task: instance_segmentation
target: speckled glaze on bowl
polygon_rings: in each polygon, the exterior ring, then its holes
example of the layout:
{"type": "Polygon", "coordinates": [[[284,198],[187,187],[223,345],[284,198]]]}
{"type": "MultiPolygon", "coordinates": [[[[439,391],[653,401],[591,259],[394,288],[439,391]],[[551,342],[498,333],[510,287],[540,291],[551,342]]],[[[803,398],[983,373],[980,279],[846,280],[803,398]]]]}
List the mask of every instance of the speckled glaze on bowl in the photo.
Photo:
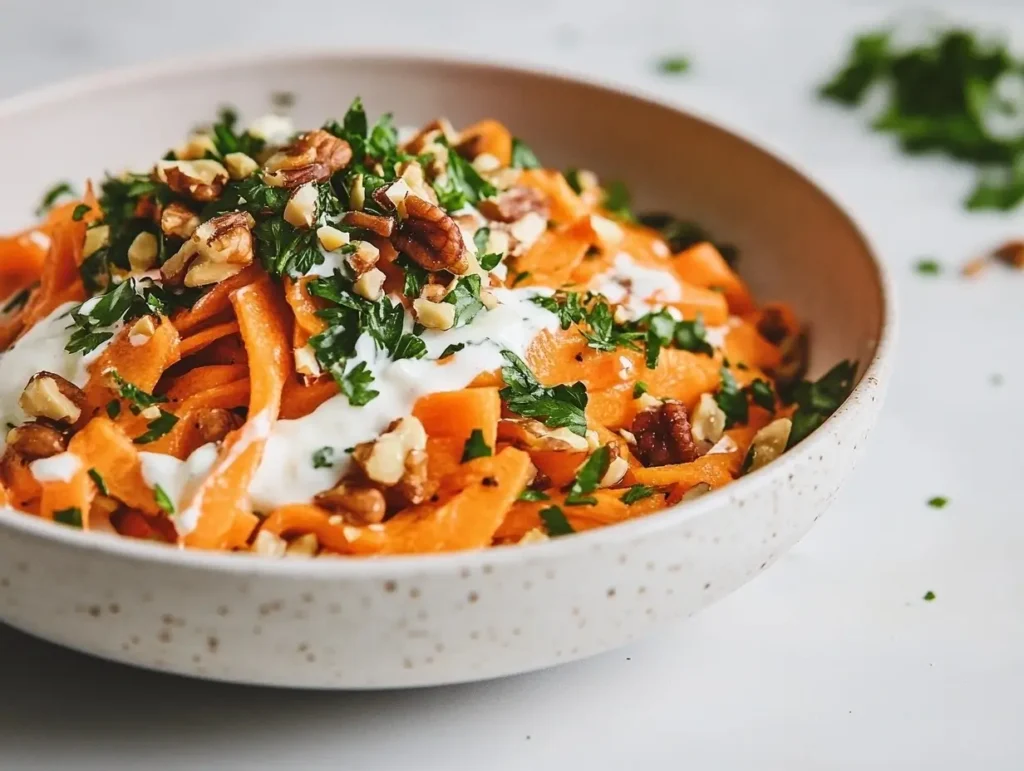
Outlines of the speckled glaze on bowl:
{"type": "Polygon", "coordinates": [[[111,74],[21,97],[0,105],[0,137],[21,151],[7,158],[0,182],[0,227],[11,230],[26,222],[34,195],[58,178],[80,179],[106,170],[145,164],[228,101],[250,116],[267,111],[271,91],[295,92],[297,125],[317,124],[361,93],[371,113],[393,109],[398,123],[415,125],[444,113],[458,126],[486,116],[500,118],[527,140],[548,165],[584,167],[629,181],[641,207],[683,212],[741,246],[743,272],[759,297],[790,300],[813,327],[812,366],[816,375],[842,357],[861,361],[861,378],[851,398],[823,427],[779,461],[700,500],[643,519],[538,545],[449,555],[373,560],[269,560],[243,555],[197,553],[71,530],[27,516],[0,513],[0,620],[40,637],[107,658],[182,674],[251,683],[326,688],[379,688],[453,683],[527,671],[598,653],[648,634],[661,624],[690,615],[754,577],[793,545],[825,510],[861,451],[881,405],[893,334],[891,296],[882,271],[856,228],[830,199],[797,171],[734,134],[665,105],[570,79],[479,63],[347,53],[212,58],[111,74]]]}

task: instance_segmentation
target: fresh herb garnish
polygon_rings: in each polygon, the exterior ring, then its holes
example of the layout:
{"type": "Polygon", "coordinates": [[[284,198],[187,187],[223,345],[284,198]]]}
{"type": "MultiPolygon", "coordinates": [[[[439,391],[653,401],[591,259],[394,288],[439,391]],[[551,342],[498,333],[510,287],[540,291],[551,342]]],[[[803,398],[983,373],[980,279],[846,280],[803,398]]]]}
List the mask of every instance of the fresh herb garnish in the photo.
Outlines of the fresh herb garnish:
{"type": "Polygon", "coordinates": [[[873,129],[895,135],[904,151],[913,154],[936,152],[977,165],[982,170],[977,185],[964,204],[969,209],[1014,209],[1024,198],[1024,134],[1020,127],[1020,117],[1024,109],[1020,95],[1014,92],[1024,66],[1003,43],[982,40],[969,29],[953,28],[939,32],[932,40],[907,48],[897,48],[888,29],[858,36],[844,66],[819,92],[822,97],[852,107],[863,103],[876,84],[886,84],[886,101],[873,129]]]}
{"type": "Polygon", "coordinates": [[[523,141],[514,136],[512,140],[511,161],[511,168],[530,169],[541,168],[541,164],[534,153],[523,141]]]}
{"type": "Polygon", "coordinates": [[[121,409],[121,404],[116,398],[106,404],[106,412],[109,418],[116,419],[120,415],[121,409]]]}
{"type": "Polygon", "coordinates": [[[795,387],[792,394],[792,399],[798,406],[792,417],[792,428],[786,449],[794,446],[822,424],[831,415],[835,412],[852,391],[857,368],[857,363],[849,361],[843,361],[836,365],[817,381],[804,381],[795,387]]]}
{"type": "Polygon", "coordinates": [[[709,356],[714,356],[714,349],[706,339],[706,329],[701,315],[699,313],[693,320],[681,320],[676,323],[673,338],[675,345],[680,349],[709,356]]]}
{"type": "Polygon", "coordinates": [[[331,468],[334,464],[334,455],[335,451],[333,447],[329,446],[324,446],[314,452],[312,456],[313,469],[331,468]]]}
{"type": "Polygon", "coordinates": [[[915,265],[916,272],[922,275],[927,275],[932,276],[941,274],[941,266],[939,262],[933,259],[920,259],[915,265]]]}
{"type": "Polygon", "coordinates": [[[240,133],[236,132],[237,114],[233,109],[224,107],[220,110],[217,122],[211,127],[213,141],[218,153],[222,157],[230,153],[240,152],[253,157],[257,156],[264,148],[266,142],[261,138],[253,135],[246,131],[240,133]]]}
{"type": "Polygon", "coordinates": [[[597,489],[608,470],[611,460],[610,449],[606,444],[595,450],[578,470],[564,501],[566,505],[597,505],[597,499],[590,494],[597,489]]]}
{"type": "Polygon", "coordinates": [[[629,190],[623,182],[618,180],[612,180],[605,186],[605,195],[601,205],[610,214],[627,222],[635,222],[635,216],[632,211],[632,197],[629,190]]]}
{"type": "Polygon", "coordinates": [[[114,380],[118,387],[121,398],[125,399],[132,403],[131,411],[136,414],[149,407],[164,403],[168,400],[165,397],[148,393],[135,385],[123,379],[117,371],[112,369],[106,373],[114,380]]]}
{"type": "Polygon", "coordinates": [[[632,350],[640,350],[635,341],[644,337],[644,333],[631,325],[618,323],[614,319],[614,313],[608,303],[601,300],[597,300],[592,303],[585,319],[588,329],[581,330],[590,347],[600,351],[611,352],[623,347],[632,350]]]}
{"type": "Polygon", "coordinates": [[[99,493],[104,496],[108,495],[108,489],[102,476],[95,468],[91,468],[87,471],[90,478],[91,478],[99,493]]]}
{"type": "Polygon", "coordinates": [[[70,312],[73,331],[65,348],[68,353],[89,353],[112,337],[114,333],[109,328],[125,317],[136,301],[135,285],[133,279],[128,279],[100,298],[86,314],[82,312],[82,305],[70,312]]]}
{"type": "Polygon", "coordinates": [[[648,392],[648,386],[645,382],[641,381],[637,381],[634,385],[632,394],[634,399],[638,399],[644,394],[648,392]]]}
{"type": "Polygon", "coordinates": [[[929,590],[924,594],[922,599],[927,602],[935,601],[936,595],[933,591],[929,590]]]}
{"type": "Polygon", "coordinates": [[[466,345],[465,343],[449,344],[443,351],[438,359],[445,359],[464,349],[466,345]]]}
{"type": "Polygon", "coordinates": [[[539,515],[549,536],[556,537],[572,534],[576,532],[572,525],[567,519],[562,509],[555,505],[544,508],[539,511],[539,515]]]}
{"type": "Polygon", "coordinates": [[[690,68],[691,64],[689,59],[684,56],[678,55],[664,57],[658,61],[658,69],[661,73],[668,74],[681,74],[687,72],[690,68]]]}
{"type": "Polygon", "coordinates": [[[747,422],[749,413],[747,394],[738,384],[735,378],[727,368],[723,367],[720,371],[721,383],[715,395],[715,400],[726,416],[726,428],[747,422]]]}
{"type": "Polygon", "coordinates": [[[450,148],[446,139],[442,136],[436,140],[441,144],[449,148],[446,174],[441,182],[435,181],[433,185],[441,207],[448,211],[454,211],[462,208],[468,204],[475,204],[485,198],[493,196],[497,193],[496,188],[479,174],[472,164],[450,148]]]}
{"type": "Polygon", "coordinates": [[[158,440],[172,430],[178,421],[176,416],[161,409],[158,417],[148,423],[146,432],[134,439],[134,444],[148,444],[158,440]]]}
{"type": "Polygon", "coordinates": [[[533,274],[529,271],[523,271],[517,273],[514,277],[511,284],[513,288],[530,277],[533,274]]]}
{"type": "Polygon", "coordinates": [[[282,218],[276,216],[264,220],[255,227],[253,234],[257,242],[260,259],[267,272],[277,276],[301,276],[307,274],[314,267],[322,263],[325,257],[320,249],[315,229],[311,228],[295,228],[282,218]]]}
{"type": "Polygon", "coordinates": [[[64,509],[58,510],[54,512],[53,517],[54,521],[65,525],[81,529],[83,526],[83,518],[81,509],[77,507],[71,507],[64,509]]]}
{"type": "Polygon", "coordinates": [[[473,429],[465,444],[461,460],[462,463],[481,457],[490,457],[492,454],[492,449],[486,442],[481,429],[473,429]]]}
{"type": "Polygon", "coordinates": [[[419,297],[423,288],[428,282],[429,274],[427,270],[412,260],[406,254],[401,254],[396,261],[396,264],[404,270],[404,279],[403,294],[407,297],[415,299],[419,297]]]}
{"type": "Polygon", "coordinates": [[[155,484],[153,489],[154,497],[157,506],[167,514],[172,516],[175,512],[175,507],[173,502],[165,490],[159,484],[155,484]]]}
{"type": "Polygon", "coordinates": [[[517,500],[528,502],[540,502],[550,500],[550,496],[541,490],[525,489],[517,496],[517,500]]]}
{"type": "Polygon", "coordinates": [[[475,273],[458,279],[455,286],[445,297],[442,302],[455,305],[455,316],[454,327],[467,326],[485,306],[480,299],[481,283],[481,277],[475,273]]]}
{"type": "Polygon", "coordinates": [[[620,498],[621,502],[625,504],[630,505],[651,496],[655,494],[656,490],[652,487],[641,484],[635,484],[628,489],[620,498]]]}
{"type": "Polygon", "coordinates": [[[587,427],[585,413],[588,398],[585,385],[580,381],[571,385],[559,385],[549,388],[541,385],[525,363],[512,352],[506,350],[501,352],[507,363],[501,370],[505,385],[500,394],[501,398],[511,412],[528,417],[536,418],[553,428],[565,427],[579,436],[585,436],[587,427]]]}
{"type": "Polygon", "coordinates": [[[61,181],[45,192],[40,202],[35,211],[35,216],[40,217],[44,215],[54,207],[59,199],[63,197],[72,197],[77,195],[69,181],[61,181]]]}
{"type": "Polygon", "coordinates": [[[92,208],[87,204],[82,203],[76,206],[72,213],[72,220],[76,222],[81,221],[84,217],[92,208]]]}
{"type": "Polygon", "coordinates": [[[944,508],[949,502],[948,498],[944,496],[936,496],[929,499],[927,503],[930,507],[938,509],[944,508]]]}
{"type": "Polygon", "coordinates": [[[762,379],[756,379],[749,384],[746,390],[749,394],[753,403],[769,411],[774,412],[776,400],[774,391],[771,384],[767,381],[762,379]]]}
{"type": "Polygon", "coordinates": [[[363,406],[378,396],[379,392],[370,388],[375,378],[369,370],[365,362],[360,362],[344,375],[340,385],[342,391],[354,406],[363,406]]]}
{"type": "Polygon", "coordinates": [[[479,263],[482,269],[489,272],[495,269],[500,263],[503,255],[499,253],[490,253],[482,255],[479,259],[479,263]]]}

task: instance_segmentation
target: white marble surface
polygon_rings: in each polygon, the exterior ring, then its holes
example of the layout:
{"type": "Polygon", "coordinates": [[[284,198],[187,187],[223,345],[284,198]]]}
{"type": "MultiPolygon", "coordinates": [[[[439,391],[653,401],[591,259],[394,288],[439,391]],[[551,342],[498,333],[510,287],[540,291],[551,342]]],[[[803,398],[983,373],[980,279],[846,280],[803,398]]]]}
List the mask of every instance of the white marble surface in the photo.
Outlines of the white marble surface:
{"type": "MultiPolygon", "coordinates": [[[[1019,393],[1024,382],[1024,275],[996,270],[974,282],[917,276],[910,267],[924,254],[951,265],[1008,235],[1024,235],[1024,215],[964,215],[958,205],[971,174],[938,161],[903,160],[886,139],[869,135],[855,119],[813,101],[811,87],[832,67],[852,30],[879,22],[910,3],[817,0],[617,3],[523,0],[502,10],[488,2],[295,3],[243,2],[0,2],[0,97],[86,71],[220,46],[365,43],[458,51],[583,71],[661,94],[742,129],[801,162],[845,202],[876,242],[897,280],[903,319],[897,370],[884,416],[865,460],[831,512],[803,542],[762,578],[693,620],[640,645],[560,669],[498,682],[417,692],[361,694],[279,692],[192,682],[93,661],[0,629],[0,768],[172,768],[518,769],[577,768],[726,769],[1019,769],[1024,765],[1024,520],[1019,393]],[[653,58],[684,51],[696,62],[692,74],[672,80],[654,73],[653,58]],[[924,501],[941,493],[952,500],[946,510],[929,509],[924,501]]],[[[926,4],[947,14],[1024,38],[1020,1],[926,4]]]]}

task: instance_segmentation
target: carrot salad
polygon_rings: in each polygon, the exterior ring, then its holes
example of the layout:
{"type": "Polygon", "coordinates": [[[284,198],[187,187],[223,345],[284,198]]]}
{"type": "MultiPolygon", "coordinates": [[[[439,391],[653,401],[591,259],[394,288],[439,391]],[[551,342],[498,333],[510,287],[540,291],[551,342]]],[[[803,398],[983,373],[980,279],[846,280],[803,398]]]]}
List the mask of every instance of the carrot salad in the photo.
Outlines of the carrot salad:
{"type": "Polygon", "coordinates": [[[55,190],[41,223],[0,243],[0,419],[7,424],[0,467],[0,505],[69,526],[189,547],[292,556],[362,556],[437,552],[536,542],[647,515],[714,490],[775,459],[821,424],[849,394],[857,365],[843,361],[817,381],[805,381],[807,338],[795,311],[781,302],[758,306],[733,266],[735,248],[717,245],[697,226],[667,215],[635,216],[621,183],[602,184],[592,171],[545,169],[530,149],[494,119],[456,130],[443,118],[414,131],[396,131],[388,115],[370,124],[358,98],[340,121],[298,133],[283,116],[261,118],[242,131],[230,110],[143,172],[111,176],[64,204],[55,190]]]}

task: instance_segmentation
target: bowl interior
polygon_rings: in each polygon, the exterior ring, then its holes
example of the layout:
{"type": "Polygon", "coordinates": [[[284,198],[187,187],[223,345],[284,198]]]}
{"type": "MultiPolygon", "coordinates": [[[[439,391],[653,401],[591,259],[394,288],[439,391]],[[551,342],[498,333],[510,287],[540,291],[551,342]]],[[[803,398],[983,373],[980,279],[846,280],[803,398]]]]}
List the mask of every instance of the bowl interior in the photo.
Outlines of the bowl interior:
{"type": "Polygon", "coordinates": [[[130,77],[108,76],[81,88],[62,87],[37,97],[13,100],[0,108],[0,125],[8,147],[23,148],[6,159],[7,173],[0,177],[0,228],[5,232],[26,225],[38,195],[59,179],[79,180],[126,168],[144,168],[193,127],[211,118],[222,104],[234,105],[246,119],[269,111],[272,92],[293,92],[297,125],[318,125],[327,117],[341,116],[354,95],[362,95],[370,116],[392,110],[398,125],[419,125],[439,115],[447,115],[457,127],[488,116],[499,119],[531,145],[546,166],[592,168],[604,177],[623,179],[634,193],[637,209],[672,211],[707,226],[717,237],[740,246],[742,273],[760,299],[789,300],[812,326],[812,372],[821,372],[842,357],[869,362],[880,334],[885,309],[878,271],[854,226],[804,177],[748,142],[703,121],[633,96],[554,77],[486,65],[339,54],[239,58],[143,70],[130,77]]]}

